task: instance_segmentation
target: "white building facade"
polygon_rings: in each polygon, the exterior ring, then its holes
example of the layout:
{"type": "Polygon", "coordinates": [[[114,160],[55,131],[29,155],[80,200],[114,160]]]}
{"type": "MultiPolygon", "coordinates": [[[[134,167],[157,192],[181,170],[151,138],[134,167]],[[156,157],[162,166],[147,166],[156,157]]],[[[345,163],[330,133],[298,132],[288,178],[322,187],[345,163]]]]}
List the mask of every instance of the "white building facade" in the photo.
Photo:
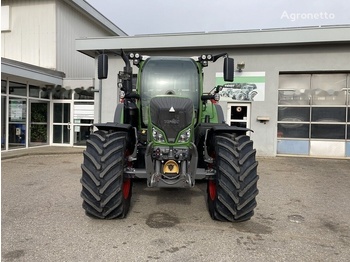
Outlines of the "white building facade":
{"type": "Polygon", "coordinates": [[[45,145],[83,145],[90,131],[90,127],[94,118],[94,76],[95,64],[94,60],[76,51],[75,40],[79,38],[96,37],[125,36],[126,34],[83,0],[2,0],[2,8],[1,55],[2,59],[1,76],[1,150],[10,150],[45,145]]]}

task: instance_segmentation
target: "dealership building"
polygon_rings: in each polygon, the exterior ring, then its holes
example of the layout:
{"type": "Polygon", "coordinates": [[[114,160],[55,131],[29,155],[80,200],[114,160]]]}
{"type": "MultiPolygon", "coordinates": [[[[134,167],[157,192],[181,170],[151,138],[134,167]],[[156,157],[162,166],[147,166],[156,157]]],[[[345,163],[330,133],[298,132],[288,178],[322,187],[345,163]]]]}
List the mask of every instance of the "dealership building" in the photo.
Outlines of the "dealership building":
{"type": "MultiPolygon", "coordinates": [[[[253,130],[250,134],[255,144],[259,156],[289,155],[345,158],[350,156],[350,26],[341,26],[241,31],[185,34],[133,36],[123,37],[78,39],[76,42],[77,50],[95,59],[100,52],[109,53],[109,74],[107,79],[95,83],[101,91],[95,98],[95,108],[102,108],[100,116],[102,122],[112,121],[121,91],[117,89],[118,73],[124,66],[122,59],[116,54],[122,49],[128,52],[137,52],[144,55],[154,56],[158,55],[191,57],[206,54],[228,53],[239,64],[245,64],[244,69],[237,67],[234,84],[222,91],[220,105],[222,106],[227,124],[247,127],[253,130]]],[[[205,68],[204,90],[209,91],[222,81],[222,63],[216,62],[205,68]]]]}
{"type": "MultiPolygon", "coordinates": [[[[24,34],[25,26],[13,20],[14,15],[9,16],[9,30],[2,29],[2,119],[1,123],[2,151],[34,146],[53,145],[82,146],[91,131],[91,123],[113,121],[116,106],[120,102],[121,94],[118,88],[118,73],[123,70],[124,63],[118,54],[121,50],[152,56],[180,56],[191,57],[209,54],[227,53],[235,60],[236,68],[234,83],[220,92],[225,121],[230,125],[247,127],[255,131],[250,133],[259,156],[272,156],[281,155],[350,158],[350,25],[241,31],[156,35],[127,36],[121,29],[111,23],[84,1],[80,0],[66,1],[28,1],[38,4],[49,3],[55,18],[52,22],[56,25],[46,29],[44,36],[35,25],[27,25],[33,34],[24,34]],[[107,79],[97,80],[96,56],[102,52],[109,55],[109,71],[107,79]],[[20,39],[28,35],[42,40],[28,42],[29,47],[20,39]],[[24,29],[16,36],[11,36],[17,25],[24,29]],[[47,40],[45,35],[51,35],[55,39],[47,40]]],[[[222,59],[204,69],[204,90],[209,91],[222,82],[222,59]]],[[[20,7],[11,6],[11,1],[2,1],[2,6],[9,6],[9,13],[20,7]]],[[[137,66],[132,71],[137,74],[137,66]]],[[[48,15],[39,19],[48,19],[48,15]]]]}

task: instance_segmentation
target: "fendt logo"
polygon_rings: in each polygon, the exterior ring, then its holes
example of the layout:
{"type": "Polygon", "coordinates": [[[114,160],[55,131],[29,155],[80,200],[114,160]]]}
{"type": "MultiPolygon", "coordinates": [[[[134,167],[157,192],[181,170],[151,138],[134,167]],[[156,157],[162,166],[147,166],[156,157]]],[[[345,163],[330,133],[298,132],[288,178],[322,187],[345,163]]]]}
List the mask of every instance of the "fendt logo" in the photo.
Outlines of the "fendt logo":
{"type": "Polygon", "coordinates": [[[174,119],[168,120],[164,120],[164,124],[167,124],[170,125],[168,124],[177,125],[180,123],[180,120],[178,119],[172,118],[174,119]]]}

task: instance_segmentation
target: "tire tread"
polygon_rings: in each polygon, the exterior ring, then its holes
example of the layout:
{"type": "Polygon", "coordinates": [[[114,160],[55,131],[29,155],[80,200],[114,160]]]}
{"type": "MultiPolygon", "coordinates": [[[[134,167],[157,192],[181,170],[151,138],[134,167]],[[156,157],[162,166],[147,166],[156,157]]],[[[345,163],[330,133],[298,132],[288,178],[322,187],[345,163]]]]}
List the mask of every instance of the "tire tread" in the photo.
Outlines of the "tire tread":
{"type": "Polygon", "coordinates": [[[217,171],[215,180],[216,184],[216,198],[212,201],[208,196],[208,201],[209,211],[213,219],[222,221],[239,222],[248,220],[254,215],[254,209],[257,205],[256,201],[256,197],[258,193],[257,184],[259,177],[257,174],[257,169],[258,163],[255,158],[256,151],[253,147],[253,141],[246,135],[237,136],[230,134],[223,133],[215,136],[212,148],[215,148],[215,160],[214,167],[217,171]]]}
{"type": "Polygon", "coordinates": [[[131,190],[128,197],[124,198],[123,193],[124,167],[126,164],[126,157],[125,155],[128,133],[119,131],[110,133],[106,131],[99,130],[91,134],[87,143],[87,147],[83,154],[83,164],[81,165],[82,173],[82,177],[80,181],[82,185],[81,197],[83,198],[83,207],[87,215],[98,218],[106,219],[121,218],[125,217],[129,209],[130,204],[131,190]]]}

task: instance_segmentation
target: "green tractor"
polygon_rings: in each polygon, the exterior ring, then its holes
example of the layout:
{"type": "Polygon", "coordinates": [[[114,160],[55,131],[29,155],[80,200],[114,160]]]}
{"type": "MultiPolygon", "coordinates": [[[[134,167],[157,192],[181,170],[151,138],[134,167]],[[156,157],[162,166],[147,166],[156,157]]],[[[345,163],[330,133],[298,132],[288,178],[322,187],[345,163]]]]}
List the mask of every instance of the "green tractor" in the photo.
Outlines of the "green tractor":
{"type": "MultiPolygon", "coordinates": [[[[250,129],[225,125],[223,109],[216,103],[219,99],[219,93],[224,86],[217,86],[207,94],[203,94],[203,69],[210,62],[216,62],[219,58],[224,57],[223,73],[225,82],[233,82],[234,62],[226,53],[217,55],[204,55],[188,58],[160,56],[149,57],[133,53],[126,54],[122,49],[120,55],[125,63],[124,71],[119,72],[119,86],[124,93],[123,102],[117,105],[113,122],[95,124],[96,131],[90,135],[84,155],[81,177],[83,206],[87,215],[103,219],[125,218],[128,212],[132,193],[132,184],[134,177],[147,179],[147,187],[174,188],[190,188],[195,186],[196,180],[203,179],[207,180],[207,204],[210,215],[214,220],[236,222],[248,220],[253,216],[258,192],[257,185],[258,180],[256,154],[252,141],[246,134],[250,129]],[[133,78],[131,62],[139,68],[136,82],[133,86],[133,78]]],[[[98,58],[98,79],[107,78],[108,66],[108,56],[102,53],[98,58]]]]}

